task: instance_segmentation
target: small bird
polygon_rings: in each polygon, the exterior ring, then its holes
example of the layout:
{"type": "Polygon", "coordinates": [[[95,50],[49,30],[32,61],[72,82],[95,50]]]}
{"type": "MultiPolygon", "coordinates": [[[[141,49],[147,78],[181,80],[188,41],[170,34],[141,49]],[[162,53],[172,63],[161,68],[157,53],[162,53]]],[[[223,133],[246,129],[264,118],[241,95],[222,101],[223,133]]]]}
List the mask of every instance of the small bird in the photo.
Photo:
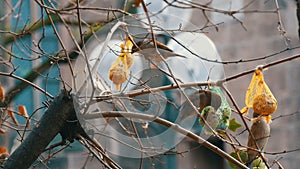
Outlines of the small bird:
{"type": "Polygon", "coordinates": [[[145,59],[149,61],[153,64],[156,65],[162,62],[164,58],[165,59],[166,59],[170,57],[178,57],[187,58],[184,56],[176,53],[164,44],[156,40],[157,49],[156,49],[152,38],[146,38],[143,40],[139,41],[135,43],[132,49],[132,54],[135,55],[140,55],[144,56],[145,59]]]}
{"type": "MultiPolygon", "coordinates": [[[[254,140],[249,133],[247,146],[251,148],[253,148],[247,150],[248,154],[248,159],[247,164],[249,164],[259,156],[259,154],[257,151],[251,149],[256,149],[257,149],[258,146],[259,151],[262,151],[266,145],[270,136],[270,126],[264,116],[263,116],[254,117],[254,118],[252,122],[252,125],[250,130],[254,137],[254,140]],[[256,146],[257,144],[257,147],[256,146]]],[[[255,115],[257,115],[256,113],[255,115]]]]}
{"type": "Polygon", "coordinates": [[[185,56],[181,55],[175,53],[165,45],[162,43],[158,41],[156,41],[158,52],[154,46],[153,40],[149,38],[147,38],[141,41],[139,41],[135,43],[132,36],[128,36],[125,41],[125,43],[120,44],[121,49],[121,53],[112,65],[109,71],[109,78],[115,85],[117,90],[120,91],[122,83],[126,82],[126,79],[127,81],[129,75],[129,71],[131,67],[134,62],[134,57],[143,55],[142,56],[151,63],[154,64],[154,67],[150,66],[151,68],[155,68],[157,64],[158,64],[169,57],[181,57],[186,58],[185,56]]]}

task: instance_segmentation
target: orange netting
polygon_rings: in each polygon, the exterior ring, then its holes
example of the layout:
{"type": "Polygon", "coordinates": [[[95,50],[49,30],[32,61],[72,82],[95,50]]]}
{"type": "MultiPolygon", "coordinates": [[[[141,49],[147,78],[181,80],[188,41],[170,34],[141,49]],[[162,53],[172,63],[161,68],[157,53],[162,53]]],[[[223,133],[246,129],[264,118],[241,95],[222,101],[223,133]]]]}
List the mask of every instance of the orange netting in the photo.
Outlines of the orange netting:
{"type": "Polygon", "coordinates": [[[121,86],[128,78],[129,74],[129,70],[131,66],[133,63],[133,58],[131,55],[131,50],[133,46],[133,44],[129,37],[127,37],[125,43],[124,45],[124,43],[120,45],[121,49],[121,53],[120,54],[112,65],[109,71],[109,78],[115,85],[117,90],[119,91],[121,90],[121,86]]]}
{"type": "Polygon", "coordinates": [[[262,115],[266,116],[272,114],[276,111],[277,107],[277,101],[269,88],[264,80],[262,71],[261,69],[257,69],[254,74],[252,78],[246,93],[245,101],[246,107],[245,107],[241,110],[242,114],[247,112],[249,108],[253,108],[254,112],[260,115],[262,115]]]}

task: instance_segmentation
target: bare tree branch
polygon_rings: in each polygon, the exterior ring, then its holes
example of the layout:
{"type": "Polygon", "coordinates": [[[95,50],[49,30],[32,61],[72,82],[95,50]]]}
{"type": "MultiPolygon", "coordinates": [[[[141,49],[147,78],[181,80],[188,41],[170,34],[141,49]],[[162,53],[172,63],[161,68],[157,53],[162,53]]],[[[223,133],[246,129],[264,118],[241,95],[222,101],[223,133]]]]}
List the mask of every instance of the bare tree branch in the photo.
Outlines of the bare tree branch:
{"type": "Polygon", "coordinates": [[[300,39],[300,0],[295,0],[297,5],[296,13],[297,13],[298,27],[298,35],[300,39]]]}
{"type": "Polygon", "coordinates": [[[105,112],[94,114],[89,114],[84,116],[84,118],[88,118],[86,119],[93,118],[91,119],[98,118],[116,117],[133,118],[147,120],[155,122],[165,126],[178,132],[179,133],[184,135],[199,143],[208,148],[222,157],[233,163],[242,169],[248,169],[248,167],[247,167],[239,161],[234,158],[219,148],[209,142],[201,137],[192,132],[187,130],[180,126],[162,118],[150,115],[137,113],[127,112],[123,112],[117,111],[119,112],[105,112]]]}
{"type": "Polygon", "coordinates": [[[72,111],[74,111],[72,99],[70,95],[69,95],[67,91],[62,91],[62,93],[54,99],[52,103],[39,122],[22,143],[12,154],[8,159],[5,164],[5,168],[10,169],[25,169],[29,168],[32,164],[38,157],[46,148],[47,146],[60,131],[64,125],[71,114],[72,111]]]}

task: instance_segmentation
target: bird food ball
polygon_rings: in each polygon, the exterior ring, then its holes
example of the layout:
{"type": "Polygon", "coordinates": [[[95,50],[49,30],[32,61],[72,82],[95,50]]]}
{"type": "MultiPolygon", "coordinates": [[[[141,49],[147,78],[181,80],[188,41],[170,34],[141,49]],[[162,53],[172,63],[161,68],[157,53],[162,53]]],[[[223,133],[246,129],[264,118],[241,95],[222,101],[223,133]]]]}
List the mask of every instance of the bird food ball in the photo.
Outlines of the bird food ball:
{"type": "Polygon", "coordinates": [[[263,93],[264,94],[257,95],[254,99],[253,104],[253,108],[254,112],[260,115],[266,116],[274,113],[277,109],[277,102],[275,98],[272,95],[263,93]]]}

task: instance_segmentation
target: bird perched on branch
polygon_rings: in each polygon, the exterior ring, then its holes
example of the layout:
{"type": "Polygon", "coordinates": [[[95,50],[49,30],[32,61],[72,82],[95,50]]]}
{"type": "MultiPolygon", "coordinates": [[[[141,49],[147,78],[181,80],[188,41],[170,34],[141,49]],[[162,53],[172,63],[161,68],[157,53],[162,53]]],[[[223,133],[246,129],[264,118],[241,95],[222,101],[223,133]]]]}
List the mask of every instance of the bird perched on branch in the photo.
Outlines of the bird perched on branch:
{"type": "Polygon", "coordinates": [[[139,55],[141,55],[147,60],[151,63],[155,65],[155,66],[163,61],[163,59],[166,59],[170,57],[178,57],[187,58],[184,56],[176,53],[164,44],[160,42],[155,39],[155,43],[154,44],[153,38],[146,38],[142,40],[135,43],[132,49],[132,53],[134,56],[139,55]],[[156,43],[156,47],[155,45],[156,43]]]}
{"type": "Polygon", "coordinates": [[[249,148],[247,152],[248,154],[248,159],[247,164],[249,164],[259,156],[259,151],[262,151],[266,145],[270,136],[270,126],[265,116],[259,116],[259,115],[254,113],[255,116],[253,120],[252,121],[252,125],[250,130],[254,138],[254,140],[250,134],[249,134],[248,138],[248,142],[247,145],[249,148]],[[252,149],[256,149],[258,148],[258,152],[252,149]]]}
{"type": "Polygon", "coordinates": [[[156,45],[158,49],[156,49],[152,39],[150,38],[146,38],[140,41],[135,42],[132,36],[128,36],[125,41],[125,43],[120,44],[121,49],[121,53],[120,54],[110,68],[109,73],[109,78],[115,85],[117,90],[120,91],[121,87],[121,86],[128,78],[130,69],[135,60],[134,57],[137,56],[143,56],[145,60],[146,60],[154,65],[153,69],[158,64],[169,57],[181,57],[186,58],[185,56],[178,54],[175,53],[165,45],[164,44],[160,42],[155,40],[156,45]]]}

